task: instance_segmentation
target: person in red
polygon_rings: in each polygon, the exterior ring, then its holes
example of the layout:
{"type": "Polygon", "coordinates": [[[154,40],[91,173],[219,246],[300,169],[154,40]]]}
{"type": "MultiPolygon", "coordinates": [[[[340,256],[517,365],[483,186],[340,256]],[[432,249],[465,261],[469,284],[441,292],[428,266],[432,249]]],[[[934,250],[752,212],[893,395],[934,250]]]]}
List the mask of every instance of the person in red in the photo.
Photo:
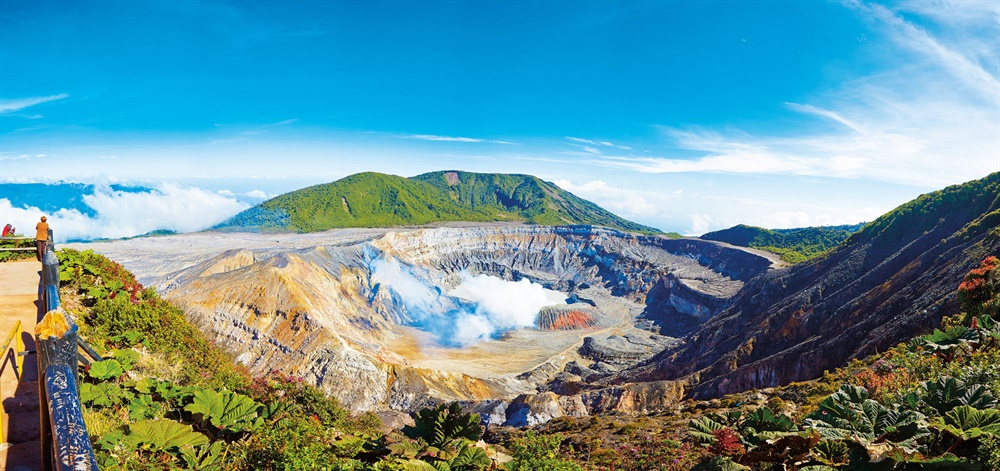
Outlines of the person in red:
{"type": "Polygon", "coordinates": [[[35,236],[37,251],[37,255],[38,261],[42,261],[45,251],[48,238],[48,231],[49,227],[46,221],[46,217],[42,215],[40,222],[36,226],[36,238],[35,236]]]}
{"type": "Polygon", "coordinates": [[[13,229],[11,225],[10,224],[6,224],[3,229],[2,236],[2,237],[6,237],[12,235],[13,235],[13,229]]]}

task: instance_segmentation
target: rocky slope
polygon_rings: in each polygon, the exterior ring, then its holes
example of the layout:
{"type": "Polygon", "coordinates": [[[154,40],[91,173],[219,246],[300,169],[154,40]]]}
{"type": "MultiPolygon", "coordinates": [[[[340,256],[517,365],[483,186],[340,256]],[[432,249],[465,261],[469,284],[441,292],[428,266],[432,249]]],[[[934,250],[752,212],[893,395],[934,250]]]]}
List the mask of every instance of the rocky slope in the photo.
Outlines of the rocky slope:
{"type": "Polygon", "coordinates": [[[317,234],[249,235],[194,234],[96,244],[89,246],[121,262],[144,282],[157,284],[162,292],[254,372],[278,369],[306,378],[356,410],[387,409],[410,410],[443,400],[461,400],[503,408],[503,421],[528,422],[561,415],[576,415],[614,409],[639,411],[683,396],[684,384],[593,386],[583,381],[611,374],[654,355],[696,324],[709,318],[748,281],[771,268],[773,261],[752,252],[707,241],[635,235],[591,226],[548,227],[516,225],[384,231],[335,231],[317,234]],[[457,349],[434,323],[470,307],[468,301],[448,294],[474,275],[489,275],[506,281],[528,280],[564,294],[567,304],[545,307],[528,327],[500,331],[490,339],[457,349]],[[523,410],[526,404],[536,404],[540,410],[523,410]]]}
{"type": "Polygon", "coordinates": [[[744,285],[739,294],[727,299],[721,312],[692,332],[683,345],[665,351],[641,366],[617,376],[619,382],[686,379],[694,384],[693,395],[703,397],[785,384],[794,381],[813,378],[844,364],[847,360],[880,351],[933,325],[944,315],[957,313],[956,281],[988,255],[1000,252],[1000,174],[993,174],[983,179],[925,195],[874,221],[834,251],[814,261],[765,273],[744,285]]]}

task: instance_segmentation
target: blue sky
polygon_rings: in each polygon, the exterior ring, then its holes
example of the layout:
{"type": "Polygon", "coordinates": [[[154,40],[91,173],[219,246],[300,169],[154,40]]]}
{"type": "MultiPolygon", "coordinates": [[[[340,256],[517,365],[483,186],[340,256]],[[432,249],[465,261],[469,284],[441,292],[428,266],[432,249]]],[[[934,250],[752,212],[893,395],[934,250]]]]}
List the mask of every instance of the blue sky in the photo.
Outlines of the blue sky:
{"type": "Polygon", "coordinates": [[[1000,171],[1000,4],[994,0],[891,2],[756,1],[660,2],[216,2],[212,1],[72,2],[3,0],[0,13],[0,181],[132,182],[165,189],[160,196],[207,194],[220,214],[240,206],[217,201],[218,196],[249,205],[271,195],[369,170],[409,176],[442,168],[539,175],[629,218],[667,230],[695,234],[744,222],[774,228],[867,221],[922,193],[1000,171]]]}

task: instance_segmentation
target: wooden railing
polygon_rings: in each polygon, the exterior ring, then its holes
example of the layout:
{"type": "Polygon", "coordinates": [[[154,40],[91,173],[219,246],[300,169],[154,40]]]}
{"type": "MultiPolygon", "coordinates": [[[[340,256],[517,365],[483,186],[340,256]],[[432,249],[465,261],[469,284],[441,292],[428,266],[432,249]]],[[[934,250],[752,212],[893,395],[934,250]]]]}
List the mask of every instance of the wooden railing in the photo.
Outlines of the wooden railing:
{"type": "MultiPolygon", "coordinates": [[[[25,351],[25,347],[22,335],[22,330],[21,321],[18,320],[6,338],[0,351],[4,358],[0,364],[1,371],[8,361],[9,361],[19,382],[23,381],[23,359],[25,351]],[[14,347],[10,348],[12,342],[14,342],[14,347]]],[[[0,406],[0,437],[6,437],[4,429],[4,408],[0,406]]]]}
{"type": "Polygon", "coordinates": [[[16,237],[8,236],[0,238],[0,252],[22,252],[35,251],[37,250],[34,244],[34,239],[27,237],[16,237]],[[29,246],[21,246],[21,241],[33,241],[29,246]],[[10,246],[6,245],[13,244],[10,246]]]}
{"type": "Polygon", "coordinates": [[[47,312],[45,316],[35,327],[38,358],[42,465],[45,471],[86,471],[99,469],[85,424],[77,388],[78,336],[78,327],[59,306],[59,266],[50,232],[49,243],[43,258],[41,301],[47,312]]]}

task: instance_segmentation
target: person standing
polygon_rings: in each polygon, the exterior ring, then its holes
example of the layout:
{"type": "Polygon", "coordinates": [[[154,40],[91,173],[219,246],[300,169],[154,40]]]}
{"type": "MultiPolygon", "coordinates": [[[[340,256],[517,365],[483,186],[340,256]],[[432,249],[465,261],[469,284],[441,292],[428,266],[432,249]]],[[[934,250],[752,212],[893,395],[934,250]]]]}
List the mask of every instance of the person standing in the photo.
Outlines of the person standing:
{"type": "Polygon", "coordinates": [[[37,251],[37,255],[38,261],[42,261],[46,248],[48,237],[48,232],[49,226],[46,221],[46,217],[42,215],[40,222],[36,226],[36,238],[35,236],[37,251]]]}

